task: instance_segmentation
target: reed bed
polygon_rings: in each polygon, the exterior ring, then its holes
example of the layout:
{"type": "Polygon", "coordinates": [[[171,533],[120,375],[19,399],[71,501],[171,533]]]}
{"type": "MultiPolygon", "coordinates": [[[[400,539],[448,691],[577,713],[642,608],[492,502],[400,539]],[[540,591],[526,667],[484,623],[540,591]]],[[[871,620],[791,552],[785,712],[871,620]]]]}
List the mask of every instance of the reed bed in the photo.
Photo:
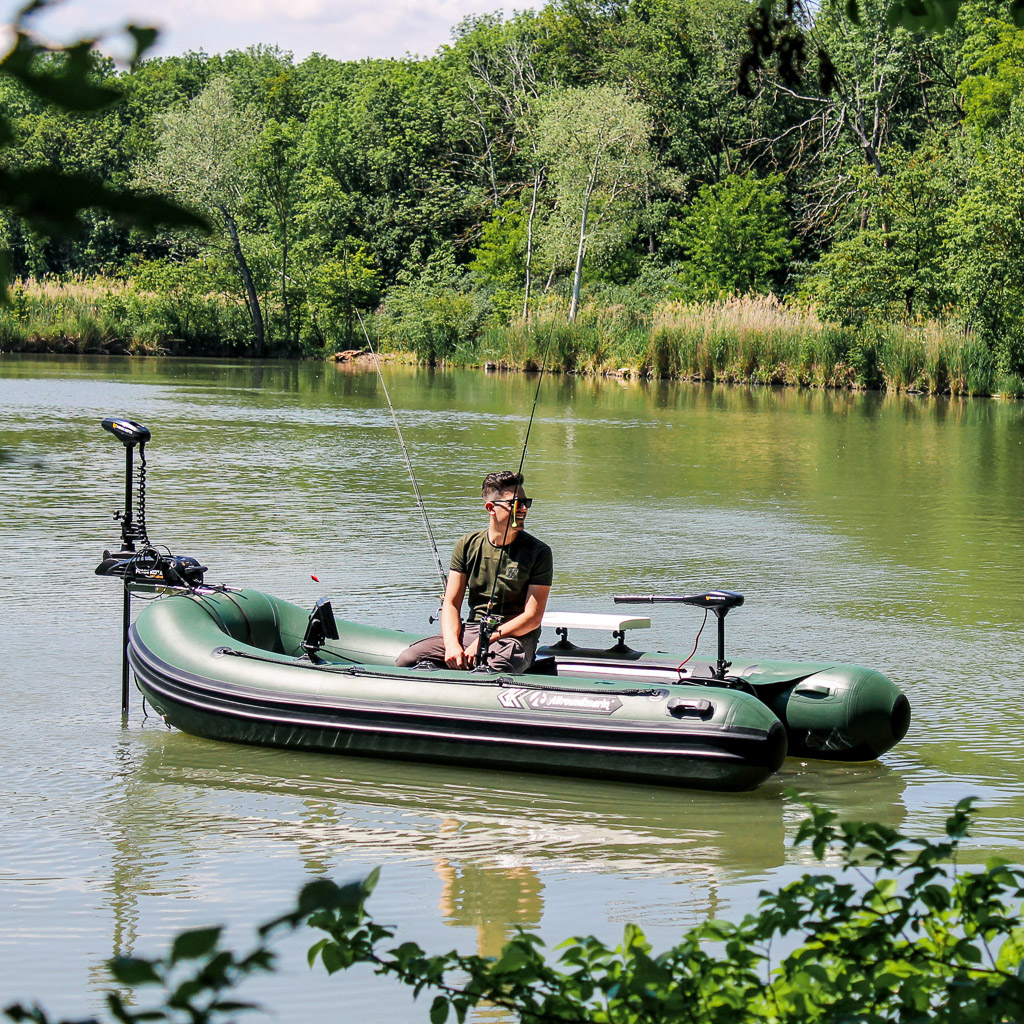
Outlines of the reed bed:
{"type": "Polygon", "coordinates": [[[793,307],[771,296],[749,296],[699,303],[671,301],[658,304],[645,316],[618,305],[582,312],[576,324],[566,324],[563,310],[551,303],[528,325],[521,322],[484,331],[475,347],[464,346],[465,362],[483,361],[507,368],[530,369],[540,364],[550,334],[549,368],[570,372],[771,385],[797,385],[827,388],[879,388],[898,392],[964,395],[1014,394],[1024,389],[1024,381],[1011,377],[997,378],[990,351],[979,340],[953,327],[929,322],[857,329],[821,322],[813,308],[793,307]]]}
{"type": "Polygon", "coordinates": [[[0,306],[0,351],[23,351],[118,354],[218,354],[238,346],[229,339],[245,338],[244,324],[240,324],[236,308],[222,296],[165,294],[140,289],[129,280],[94,278],[39,282],[30,278],[11,287],[8,304],[0,306]]]}
{"type": "MultiPolygon", "coordinates": [[[[895,392],[1024,397],[1024,377],[999,374],[988,346],[957,328],[931,322],[855,329],[822,322],[813,308],[795,307],[770,296],[749,296],[702,303],[667,301],[650,306],[592,299],[583,304],[576,322],[567,322],[565,298],[549,294],[541,299],[528,322],[517,319],[500,327],[487,318],[479,296],[462,297],[457,316],[442,302],[443,322],[434,326],[430,309],[420,309],[417,322],[424,336],[443,340],[446,365],[489,365],[512,370],[536,370],[542,363],[553,372],[830,388],[878,388],[895,392]]],[[[244,351],[248,334],[244,311],[224,295],[194,295],[184,288],[165,293],[143,290],[131,281],[97,278],[55,282],[24,281],[11,289],[10,303],[0,307],[0,351],[220,355],[244,351]]],[[[395,331],[384,347],[401,351],[403,331],[395,331]]],[[[425,359],[421,346],[407,344],[403,347],[425,359]]]]}

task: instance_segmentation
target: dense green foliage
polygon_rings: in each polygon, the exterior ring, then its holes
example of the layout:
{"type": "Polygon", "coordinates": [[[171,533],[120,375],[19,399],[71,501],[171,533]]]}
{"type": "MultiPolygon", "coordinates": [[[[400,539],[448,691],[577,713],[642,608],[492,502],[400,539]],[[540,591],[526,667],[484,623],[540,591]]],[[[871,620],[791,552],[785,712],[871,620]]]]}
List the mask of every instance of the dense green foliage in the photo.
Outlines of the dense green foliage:
{"type": "MultiPolygon", "coordinates": [[[[431,360],[526,362],[536,333],[558,322],[572,356],[563,368],[669,372],[734,379],[795,379],[947,390],[1012,393],[1024,390],[1024,102],[1024,34],[1005,2],[967,0],[944,33],[922,33],[882,0],[857,1],[827,0],[802,17],[800,32],[829,58],[830,80],[816,84],[767,66],[749,77],[752,97],[736,89],[753,0],[551,0],[539,10],[469,19],[455,29],[452,43],[428,59],[338,61],[315,55],[300,62],[272,48],[144,60],[126,71],[88,53],[89,81],[106,102],[84,111],[61,111],[16,76],[0,76],[0,106],[9,129],[0,171],[75,175],[125,194],[133,188],[177,199],[214,229],[143,236],[100,207],[84,212],[77,237],[51,239],[21,210],[3,214],[0,235],[24,295],[128,290],[132,301],[64,311],[65,334],[32,314],[32,301],[0,315],[0,346],[316,356],[361,346],[360,315],[388,346],[431,360]],[[830,324],[838,374],[791,343],[771,362],[737,373],[745,355],[696,368],[664,349],[663,321],[683,302],[717,309],[733,297],[772,295],[803,311],[809,332],[830,324]],[[885,338],[926,336],[942,343],[911,343],[899,373],[886,372],[885,338]]],[[[35,54],[33,68],[58,58],[35,54]]]]}
{"type": "MultiPolygon", "coordinates": [[[[58,159],[38,161],[31,149],[0,161],[0,210],[4,210],[27,232],[39,237],[67,236],[79,229],[79,215],[86,210],[95,210],[124,226],[153,227],[159,224],[185,225],[205,230],[205,222],[193,212],[158,195],[142,195],[113,185],[95,172],[95,167],[58,159]]],[[[121,97],[118,87],[96,79],[92,39],[65,45],[46,42],[32,32],[29,23],[34,14],[52,4],[53,0],[30,0],[16,12],[10,27],[13,42],[0,63],[0,103],[0,150],[15,145],[24,112],[31,108],[63,111],[65,118],[64,133],[59,128],[38,141],[52,149],[65,145],[69,116],[92,114],[110,107],[121,97]]],[[[155,29],[129,25],[125,30],[134,42],[134,64],[157,38],[155,29]]],[[[11,266],[4,233],[0,230],[0,300],[4,300],[11,266]]]]}
{"type": "MultiPolygon", "coordinates": [[[[691,930],[671,949],[656,955],[637,925],[626,925],[622,944],[612,949],[594,937],[572,937],[547,956],[540,938],[522,931],[496,958],[455,953],[431,954],[409,940],[394,946],[395,930],[374,921],[364,909],[379,873],[342,888],[323,878],[305,886],[292,911],[260,927],[258,944],[242,956],[221,948],[219,927],[180,933],[164,957],[124,956],[110,962],[111,973],[121,989],[108,993],[109,1016],[122,1024],[155,1021],[207,1024],[234,1019],[250,1006],[231,994],[249,975],[274,968],[273,937],[306,925],[323,934],[308,951],[311,966],[319,962],[331,974],[362,964],[431,999],[431,1024],[464,1019],[476,1006],[531,1024],[826,1024],[940,1021],[1003,1024],[1024,1020],[1024,924],[1019,903],[1024,894],[1024,871],[993,860],[980,870],[958,868],[956,855],[970,823],[970,800],[964,800],[946,821],[946,835],[938,840],[911,838],[880,824],[837,823],[834,813],[814,808],[798,830],[797,843],[809,843],[816,858],[840,861],[842,874],[808,874],[774,892],[761,892],[759,911],[740,922],[709,921],[691,930]]],[[[5,1010],[12,1021],[49,1024],[44,1009],[15,1004],[5,1010]]]]}

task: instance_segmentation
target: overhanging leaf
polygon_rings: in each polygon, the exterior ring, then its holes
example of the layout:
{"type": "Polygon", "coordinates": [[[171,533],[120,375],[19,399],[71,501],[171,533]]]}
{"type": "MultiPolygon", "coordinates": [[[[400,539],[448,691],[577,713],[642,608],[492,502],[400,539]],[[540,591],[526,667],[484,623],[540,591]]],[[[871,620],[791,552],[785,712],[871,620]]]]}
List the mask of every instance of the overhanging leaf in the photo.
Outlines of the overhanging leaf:
{"type": "Polygon", "coordinates": [[[134,985],[160,982],[160,978],[151,962],[145,959],[130,957],[118,957],[111,960],[108,965],[111,973],[116,981],[125,985],[134,985]]]}
{"type": "Polygon", "coordinates": [[[111,188],[86,175],[64,173],[48,168],[30,168],[20,171],[0,170],[0,204],[25,219],[36,229],[56,235],[73,234],[79,227],[78,216],[83,210],[92,208],[104,211],[122,223],[148,230],[158,226],[189,227],[208,232],[210,226],[197,214],[171,201],[158,196],[138,194],[111,188]]]}
{"type": "Polygon", "coordinates": [[[97,84],[91,79],[94,69],[92,55],[94,40],[84,40],[64,49],[62,61],[58,64],[42,64],[39,57],[45,52],[39,44],[24,32],[17,32],[14,46],[0,63],[0,71],[16,79],[31,93],[66,110],[85,112],[100,110],[121,98],[120,90],[97,84]]]}
{"type": "Polygon", "coordinates": [[[195,959],[208,955],[216,946],[221,933],[221,927],[211,927],[183,932],[176,936],[171,950],[171,962],[175,963],[184,959],[195,959]]]}
{"type": "Polygon", "coordinates": [[[130,62],[132,69],[134,69],[143,56],[155,43],[159,35],[158,30],[152,27],[140,26],[133,24],[127,24],[126,31],[133,37],[135,44],[135,50],[130,62]]]}

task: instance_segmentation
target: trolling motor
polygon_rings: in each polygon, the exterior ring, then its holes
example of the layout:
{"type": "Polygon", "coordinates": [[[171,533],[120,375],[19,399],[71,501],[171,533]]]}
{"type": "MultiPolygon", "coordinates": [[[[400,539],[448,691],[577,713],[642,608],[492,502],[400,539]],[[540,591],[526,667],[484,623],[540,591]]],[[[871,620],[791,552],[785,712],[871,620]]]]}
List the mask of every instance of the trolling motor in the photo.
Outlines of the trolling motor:
{"type": "Polygon", "coordinates": [[[159,551],[150,542],[146,526],[146,469],[145,446],[151,439],[151,432],[140,423],[123,417],[108,417],[102,420],[102,427],[123,443],[126,452],[124,509],[114,513],[114,519],[121,522],[121,549],[114,552],[106,549],[95,571],[96,575],[120,577],[124,584],[122,624],[123,630],[122,654],[122,714],[126,717],[129,707],[129,665],[127,655],[132,591],[170,587],[192,590],[202,584],[206,567],[190,556],[176,556],[159,551]],[[140,463],[136,497],[133,486],[135,481],[134,453],[138,445],[140,463]],[[133,512],[133,501],[137,509],[137,518],[133,512]],[[137,541],[142,545],[141,550],[136,548],[137,541]]]}
{"type": "Polygon", "coordinates": [[[736,592],[721,590],[681,596],[659,595],[623,595],[614,597],[613,602],[623,604],[654,603],[674,603],[691,605],[713,611],[717,619],[718,656],[713,678],[719,681],[724,681],[731,662],[725,659],[725,617],[731,609],[744,603],[744,596],[736,592]]]}

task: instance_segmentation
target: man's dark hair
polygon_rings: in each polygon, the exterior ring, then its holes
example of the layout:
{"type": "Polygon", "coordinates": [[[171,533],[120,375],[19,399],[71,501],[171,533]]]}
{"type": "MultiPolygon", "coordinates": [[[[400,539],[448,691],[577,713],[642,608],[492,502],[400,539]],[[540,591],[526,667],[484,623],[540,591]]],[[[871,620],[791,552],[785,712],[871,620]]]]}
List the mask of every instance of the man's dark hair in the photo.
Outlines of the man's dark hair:
{"type": "Polygon", "coordinates": [[[490,473],[484,478],[482,486],[482,495],[485,500],[492,500],[509,491],[516,492],[523,483],[523,474],[505,470],[500,472],[490,473]]]}

